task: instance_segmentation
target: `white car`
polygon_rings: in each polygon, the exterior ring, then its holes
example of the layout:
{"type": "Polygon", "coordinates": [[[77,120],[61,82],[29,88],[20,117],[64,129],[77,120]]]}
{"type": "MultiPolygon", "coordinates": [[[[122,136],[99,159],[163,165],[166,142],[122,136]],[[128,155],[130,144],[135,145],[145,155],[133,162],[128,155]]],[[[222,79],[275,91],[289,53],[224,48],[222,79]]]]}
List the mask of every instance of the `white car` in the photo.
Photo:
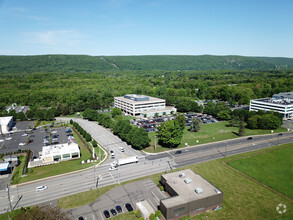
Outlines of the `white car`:
{"type": "Polygon", "coordinates": [[[19,143],[19,146],[25,146],[25,143],[19,143]]]}
{"type": "Polygon", "coordinates": [[[121,152],[124,152],[124,148],[122,147],[119,148],[121,152]]]}
{"type": "Polygon", "coordinates": [[[58,132],[56,131],[52,131],[52,134],[56,134],[58,132]]]}
{"type": "Polygon", "coordinates": [[[2,139],[0,139],[0,143],[3,142],[5,141],[2,139]]]}
{"type": "Polygon", "coordinates": [[[24,137],[25,136],[29,136],[27,135],[29,134],[25,133],[21,135],[24,137]]]}
{"type": "Polygon", "coordinates": [[[117,167],[111,166],[109,169],[109,171],[112,171],[117,170],[117,167]]]}
{"type": "Polygon", "coordinates": [[[36,188],[36,192],[46,190],[47,188],[47,186],[39,186],[36,188]]]}
{"type": "Polygon", "coordinates": [[[12,140],[12,137],[8,137],[4,140],[12,140]]]}

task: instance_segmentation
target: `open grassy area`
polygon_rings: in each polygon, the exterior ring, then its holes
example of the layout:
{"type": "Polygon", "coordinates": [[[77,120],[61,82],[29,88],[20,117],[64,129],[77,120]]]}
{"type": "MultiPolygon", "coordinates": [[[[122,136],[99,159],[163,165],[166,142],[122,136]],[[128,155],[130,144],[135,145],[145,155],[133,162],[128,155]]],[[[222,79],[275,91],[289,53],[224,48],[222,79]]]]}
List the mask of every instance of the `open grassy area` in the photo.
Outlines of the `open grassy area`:
{"type": "MultiPolygon", "coordinates": [[[[293,204],[292,200],[287,199],[247,177],[237,172],[223,162],[233,160],[237,160],[249,157],[272,151],[272,149],[293,148],[293,144],[287,144],[281,146],[268,148],[220,159],[198,164],[183,168],[181,170],[188,168],[199,174],[223,191],[224,195],[223,208],[217,211],[206,213],[192,217],[192,219],[271,219],[292,219],[293,215],[293,204]],[[287,212],[281,215],[276,212],[276,207],[279,203],[286,204],[287,208],[287,212]]],[[[67,197],[66,198],[66,203],[68,204],[83,205],[92,202],[98,198],[97,193],[92,193],[95,191],[91,191],[67,197]],[[87,196],[93,195],[89,201],[87,196]],[[79,204],[81,200],[83,204],[79,204]]],[[[125,220],[137,219],[132,213],[127,213],[114,218],[125,220]]],[[[146,178],[151,178],[157,185],[161,174],[156,174],[151,176],[141,178],[131,181],[135,181],[146,178]]],[[[273,160],[271,166],[278,166],[278,160],[273,160]]],[[[62,208],[65,203],[61,200],[65,199],[65,198],[61,198],[59,204],[62,208]]],[[[260,166],[258,170],[263,170],[260,166]]],[[[110,187],[114,187],[117,185],[112,185],[110,187]]],[[[173,171],[178,171],[178,169],[173,171]]],[[[126,182],[121,184],[126,184],[126,182]]]]}
{"type": "Polygon", "coordinates": [[[21,162],[19,166],[14,168],[13,173],[11,180],[11,184],[15,184],[19,183],[21,178],[24,165],[25,161],[25,157],[27,156],[22,155],[18,157],[20,158],[19,159],[21,162]]]}
{"type": "MultiPolygon", "coordinates": [[[[189,127],[185,127],[183,133],[183,137],[180,144],[178,148],[184,147],[186,142],[190,146],[218,141],[231,139],[239,137],[237,134],[239,129],[235,127],[227,127],[228,121],[224,121],[222,122],[207,124],[202,124],[200,132],[190,132],[189,127]]],[[[156,150],[154,151],[155,140],[156,132],[149,132],[149,138],[151,139],[150,146],[144,150],[152,153],[156,152],[160,152],[170,150],[170,148],[163,147],[159,145],[157,140],[156,150]]],[[[245,129],[245,136],[257,135],[264,134],[270,134],[272,130],[262,130],[258,129],[254,130],[249,129],[245,129]]],[[[280,128],[274,131],[275,133],[288,131],[284,128],[280,128]]]]}
{"type": "Polygon", "coordinates": [[[293,199],[293,188],[292,190],[293,182],[293,146],[289,147],[282,148],[263,154],[252,156],[251,157],[237,160],[229,161],[228,164],[246,174],[276,190],[293,199]]]}
{"type": "MultiPolygon", "coordinates": [[[[83,169],[94,165],[94,163],[89,163],[81,164],[81,160],[86,161],[86,160],[91,158],[91,155],[77,135],[73,132],[75,139],[77,142],[80,148],[81,154],[81,158],[68,161],[58,162],[60,163],[45,166],[32,168],[28,170],[28,173],[24,176],[20,178],[19,179],[19,174],[14,174],[12,175],[16,175],[12,182],[13,184],[22,183],[34,180],[52,176],[70,172],[83,169]]],[[[101,152],[102,158],[105,157],[102,150],[101,152]]],[[[96,150],[96,154],[98,155],[98,150],[96,150]]]]}

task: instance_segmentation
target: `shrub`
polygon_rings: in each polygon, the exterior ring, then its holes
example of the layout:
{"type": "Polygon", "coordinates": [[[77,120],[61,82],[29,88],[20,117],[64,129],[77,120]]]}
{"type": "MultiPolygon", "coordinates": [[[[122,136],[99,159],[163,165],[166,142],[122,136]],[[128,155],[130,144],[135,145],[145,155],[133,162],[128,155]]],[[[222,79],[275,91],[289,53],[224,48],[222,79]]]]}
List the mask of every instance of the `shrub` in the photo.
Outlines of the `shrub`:
{"type": "Polygon", "coordinates": [[[153,213],[152,213],[149,218],[151,220],[156,220],[155,214],[153,213]]]}
{"type": "Polygon", "coordinates": [[[141,217],[141,213],[140,210],[135,210],[133,211],[136,217],[139,218],[141,217]]]}
{"type": "Polygon", "coordinates": [[[155,216],[159,218],[161,218],[161,211],[159,210],[157,210],[155,216]]]}

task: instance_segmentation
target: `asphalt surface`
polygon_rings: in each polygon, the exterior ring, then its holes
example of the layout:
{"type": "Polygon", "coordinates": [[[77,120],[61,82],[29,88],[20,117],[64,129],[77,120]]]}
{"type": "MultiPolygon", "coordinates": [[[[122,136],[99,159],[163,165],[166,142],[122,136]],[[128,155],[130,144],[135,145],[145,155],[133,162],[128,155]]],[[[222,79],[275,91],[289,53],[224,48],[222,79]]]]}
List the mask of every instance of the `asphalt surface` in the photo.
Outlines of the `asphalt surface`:
{"type": "MultiPolygon", "coordinates": [[[[10,194],[13,196],[12,203],[16,208],[53,201],[62,197],[84,191],[87,191],[97,187],[100,187],[142,177],[156,173],[167,172],[171,169],[219,158],[234,154],[236,154],[273,146],[280,144],[289,143],[293,142],[293,132],[281,135],[273,134],[269,135],[253,136],[253,140],[247,140],[247,137],[195,146],[182,149],[182,153],[176,154],[176,150],[154,155],[149,155],[145,158],[138,152],[132,149],[127,149],[125,155],[140,155],[138,164],[130,164],[122,166],[117,171],[109,171],[109,164],[104,165],[84,171],[59,176],[41,180],[34,182],[10,187],[10,194]],[[36,192],[36,186],[46,185],[48,189],[40,192],[36,192]],[[18,203],[17,198],[21,198],[18,203]]],[[[80,119],[74,119],[85,129],[99,142],[106,146],[110,146],[115,150],[120,146],[128,147],[109,131],[101,127],[95,123],[80,119]]],[[[8,206],[8,199],[6,190],[0,190],[0,213],[5,212],[8,206]]],[[[120,156],[117,152],[117,157],[123,156],[122,151],[120,156]]],[[[99,208],[94,210],[101,210],[99,208]]]]}

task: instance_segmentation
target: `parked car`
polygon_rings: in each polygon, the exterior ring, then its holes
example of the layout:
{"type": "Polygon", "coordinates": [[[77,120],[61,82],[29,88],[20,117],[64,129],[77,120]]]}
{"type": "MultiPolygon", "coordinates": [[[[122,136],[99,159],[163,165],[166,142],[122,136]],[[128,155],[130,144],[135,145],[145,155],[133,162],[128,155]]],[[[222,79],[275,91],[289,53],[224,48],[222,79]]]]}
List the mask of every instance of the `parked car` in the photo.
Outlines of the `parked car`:
{"type": "Polygon", "coordinates": [[[47,188],[47,186],[39,186],[36,188],[36,192],[46,190],[47,188]]]}
{"type": "Polygon", "coordinates": [[[119,148],[121,152],[124,152],[124,148],[122,147],[119,148]]]}
{"type": "Polygon", "coordinates": [[[116,210],[112,208],[110,211],[114,217],[115,215],[116,217],[117,213],[116,210]]]}
{"type": "Polygon", "coordinates": [[[104,212],[103,212],[106,218],[109,218],[110,216],[110,214],[108,210],[104,210],[104,212]]]}
{"type": "Polygon", "coordinates": [[[131,211],[133,211],[133,209],[130,203],[126,203],[125,205],[126,209],[130,212],[131,211]]]}
{"type": "Polygon", "coordinates": [[[115,207],[118,213],[121,213],[122,211],[122,209],[120,205],[118,205],[115,207]]]}

